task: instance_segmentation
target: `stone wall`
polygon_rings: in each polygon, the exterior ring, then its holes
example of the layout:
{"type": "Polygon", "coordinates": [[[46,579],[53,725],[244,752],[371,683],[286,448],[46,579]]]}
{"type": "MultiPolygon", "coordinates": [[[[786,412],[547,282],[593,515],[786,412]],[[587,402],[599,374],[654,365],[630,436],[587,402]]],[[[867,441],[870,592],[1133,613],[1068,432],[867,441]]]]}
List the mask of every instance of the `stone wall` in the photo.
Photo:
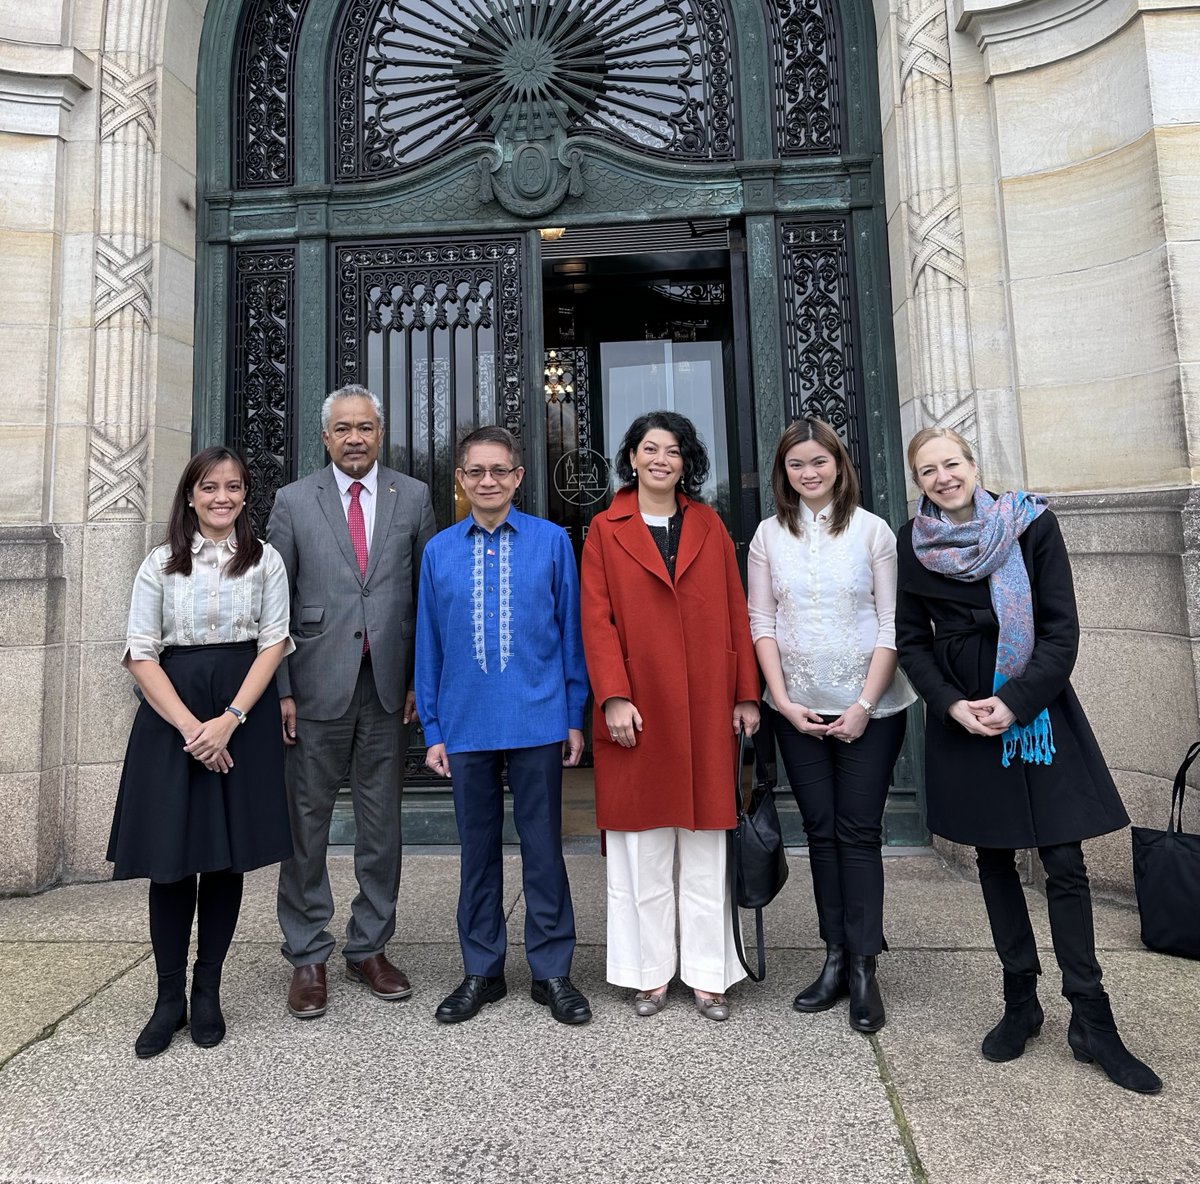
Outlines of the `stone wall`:
{"type": "MultiPolygon", "coordinates": [[[[1200,112],[1200,0],[951,0],[876,0],[886,196],[902,420],[906,435],[928,422],[953,425],[977,443],[986,481],[1001,488],[1020,484],[1054,494],[1074,558],[1084,636],[1076,681],[1135,820],[1161,825],[1164,788],[1197,724],[1200,540],[1194,490],[1200,422],[1200,112]]],[[[131,577],[160,526],[191,441],[194,298],[196,61],[206,0],[0,0],[0,348],[0,605],[0,891],[31,891],[57,881],[104,876],[104,844],[133,702],[120,660],[131,577]]],[[[1129,892],[1128,837],[1091,844],[1096,883],[1106,891],[1129,892]]]]}
{"type": "Polygon", "coordinates": [[[0,891],[30,891],[56,881],[104,876],[107,829],[134,704],[129,677],[120,667],[132,575],[161,526],[177,475],[190,452],[195,221],[195,73],[204,0],[104,0],[35,5],[0,0],[0,283],[7,296],[0,314],[0,346],[5,362],[0,405],[0,597],[0,691],[5,707],[0,758],[0,891]]]}

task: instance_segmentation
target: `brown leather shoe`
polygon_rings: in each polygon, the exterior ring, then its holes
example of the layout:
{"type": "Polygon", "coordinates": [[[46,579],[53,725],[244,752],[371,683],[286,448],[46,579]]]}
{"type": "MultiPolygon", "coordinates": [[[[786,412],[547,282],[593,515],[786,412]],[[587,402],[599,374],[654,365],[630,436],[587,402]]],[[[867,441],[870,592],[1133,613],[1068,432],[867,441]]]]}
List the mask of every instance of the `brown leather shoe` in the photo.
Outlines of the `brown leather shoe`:
{"type": "Polygon", "coordinates": [[[324,963],[297,966],[294,969],[288,995],[287,1006],[291,1015],[299,1019],[312,1019],[324,1015],[327,1008],[326,967],[324,963]]]}
{"type": "Polygon", "coordinates": [[[347,976],[350,980],[365,983],[376,997],[386,1000],[397,1000],[409,997],[412,993],[412,987],[405,974],[389,962],[385,954],[379,953],[357,963],[346,960],[347,976]]]}

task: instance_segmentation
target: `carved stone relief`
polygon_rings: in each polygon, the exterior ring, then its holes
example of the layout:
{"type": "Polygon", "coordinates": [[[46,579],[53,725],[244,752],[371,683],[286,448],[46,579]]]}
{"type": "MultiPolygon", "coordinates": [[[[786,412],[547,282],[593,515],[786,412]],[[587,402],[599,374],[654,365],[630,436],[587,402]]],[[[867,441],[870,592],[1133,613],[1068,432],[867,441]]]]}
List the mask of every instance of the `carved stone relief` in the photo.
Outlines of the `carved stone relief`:
{"type": "Polygon", "coordinates": [[[904,157],[902,163],[907,216],[911,346],[914,392],[919,410],[919,426],[950,426],[976,444],[976,407],[969,349],[970,335],[959,181],[954,153],[944,146],[954,141],[955,131],[948,26],[944,0],[901,0],[897,13],[898,49],[904,157]]]}
{"type": "Polygon", "coordinates": [[[154,304],[153,245],[159,94],[156,69],[163,0],[110,5],[101,59],[98,220],[94,267],[95,377],[92,395],[87,519],[143,521],[146,514],[146,469],[149,396],[152,380],[151,333],[154,304]]]}

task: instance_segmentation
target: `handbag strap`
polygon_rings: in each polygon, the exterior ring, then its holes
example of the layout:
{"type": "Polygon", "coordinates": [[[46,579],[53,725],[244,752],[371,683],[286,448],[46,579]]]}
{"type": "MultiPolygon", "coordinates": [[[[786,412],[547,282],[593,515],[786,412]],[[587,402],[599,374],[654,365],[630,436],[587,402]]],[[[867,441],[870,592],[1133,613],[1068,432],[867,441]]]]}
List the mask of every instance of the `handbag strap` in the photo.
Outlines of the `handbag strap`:
{"type": "Polygon", "coordinates": [[[745,816],[742,804],[741,776],[747,738],[744,728],[739,727],[738,734],[739,740],[734,769],[735,828],[727,833],[729,892],[732,926],[735,948],[739,961],[749,977],[756,982],[764,981],[766,972],[765,961],[763,908],[756,908],[757,973],[749,964],[746,958],[741,930],[741,921],[736,889],[740,867],[740,849],[736,839],[738,829],[745,816]]]}
{"type": "Polygon", "coordinates": [[[1182,833],[1182,811],[1186,787],[1186,775],[1191,766],[1200,755],[1200,740],[1190,746],[1175,776],[1172,793],[1171,812],[1168,824],[1168,831],[1173,830],[1177,833],[1182,833]]]}
{"type": "MultiPolygon", "coordinates": [[[[749,977],[756,983],[764,982],[766,971],[765,958],[763,908],[755,908],[757,955],[757,973],[748,963],[744,949],[741,931],[740,916],[735,893],[731,893],[731,905],[735,948],[739,961],[749,977]]],[[[731,837],[730,844],[736,845],[731,837]]]]}

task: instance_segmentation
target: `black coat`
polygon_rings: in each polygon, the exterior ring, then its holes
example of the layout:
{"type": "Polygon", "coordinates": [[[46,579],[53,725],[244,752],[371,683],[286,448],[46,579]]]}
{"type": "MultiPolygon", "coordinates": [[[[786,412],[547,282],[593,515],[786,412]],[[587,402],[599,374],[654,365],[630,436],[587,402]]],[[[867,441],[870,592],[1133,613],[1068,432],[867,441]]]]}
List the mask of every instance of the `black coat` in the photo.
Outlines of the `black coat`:
{"type": "Polygon", "coordinates": [[[997,693],[1023,725],[1048,708],[1056,751],[1050,766],[1023,763],[1016,754],[1007,769],[1001,765],[1002,738],[971,735],[947,714],[953,701],[988,698],[992,693],[999,630],[987,579],[975,582],[959,581],[927,570],[914,555],[911,521],[898,532],[898,591],[896,634],[899,662],[926,704],[926,768],[927,822],[932,832],[956,842],[977,846],[1023,848],[1077,841],[1119,829],[1129,821],[1093,732],[1069,681],[1078,650],[1079,627],[1070,565],[1058,524],[1052,512],[1044,511],[1026,530],[1019,541],[1030,579],[1035,627],[1035,648],[1023,675],[1009,680],[997,693]]]}

